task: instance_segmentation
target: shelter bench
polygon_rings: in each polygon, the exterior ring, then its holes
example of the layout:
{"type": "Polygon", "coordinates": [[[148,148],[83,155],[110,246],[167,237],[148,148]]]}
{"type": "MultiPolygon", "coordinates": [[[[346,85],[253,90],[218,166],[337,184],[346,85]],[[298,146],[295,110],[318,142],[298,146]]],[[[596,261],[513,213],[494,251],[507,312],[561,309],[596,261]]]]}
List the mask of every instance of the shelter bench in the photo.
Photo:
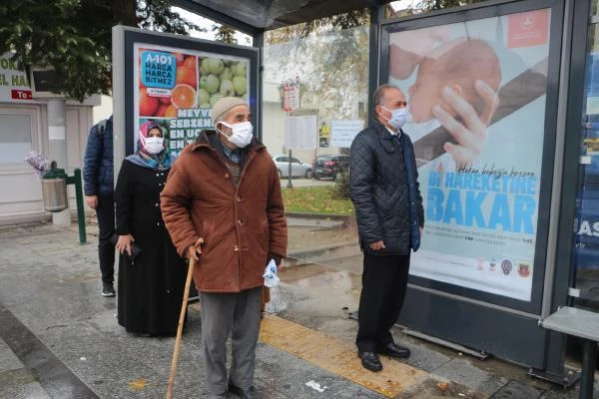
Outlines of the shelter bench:
{"type": "Polygon", "coordinates": [[[580,399],[592,399],[594,387],[594,375],[596,366],[597,350],[599,339],[599,313],[571,307],[561,307],[557,311],[546,318],[539,321],[540,326],[546,329],[566,334],[577,337],[582,340],[583,344],[582,372],[580,382],[580,399]]]}

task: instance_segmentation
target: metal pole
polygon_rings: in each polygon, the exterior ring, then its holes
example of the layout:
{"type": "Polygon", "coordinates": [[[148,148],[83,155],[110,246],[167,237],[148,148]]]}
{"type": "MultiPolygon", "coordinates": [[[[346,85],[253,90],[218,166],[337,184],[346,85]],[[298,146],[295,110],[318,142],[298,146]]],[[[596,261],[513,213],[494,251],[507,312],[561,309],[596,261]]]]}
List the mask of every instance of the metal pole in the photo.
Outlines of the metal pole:
{"type": "Polygon", "coordinates": [[[83,200],[81,169],[75,168],[73,176],[67,176],[66,183],[67,181],[67,185],[73,184],[75,187],[76,196],[77,214],[79,237],[80,244],[86,244],[86,235],[85,218],[83,200]]]}
{"type": "Polygon", "coordinates": [[[120,167],[126,155],[126,122],[125,109],[126,83],[133,84],[132,82],[126,82],[125,61],[126,63],[125,46],[125,33],[126,27],[119,25],[112,28],[112,70],[113,74],[112,76],[113,120],[113,161],[114,167],[113,171],[114,175],[114,188],[115,188],[120,167]]]}
{"type": "Polygon", "coordinates": [[[369,82],[368,113],[367,113],[369,120],[373,118],[373,106],[371,103],[374,93],[379,84],[379,72],[380,64],[379,66],[380,43],[380,22],[385,19],[385,6],[378,5],[370,8],[370,19],[369,42],[369,82]]]}
{"type": "MultiPolygon", "coordinates": [[[[68,171],[66,123],[66,100],[62,99],[50,99],[47,103],[48,137],[49,141],[48,153],[50,158],[56,161],[58,167],[68,171]]],[[[53,224],[59,226],[70,226],[71,222],[70,210],[67,208],[66,210],[59,212],[52,213],[53,224]]]]}
{"type": "Polygon", "coordinates": [[[262,106],[263,94],[263,77],[264,53],[263,49],[264,43],[264,32],[262,31],[253,36],[253,46],[259,49],[258,68],[258,82],[256,103],[258,112],[256,124],[256,135],[259,140],[264,141],[263,122],[263,110],[262,106]]]}
{"type": "Polygon", "coordinates": [[[292,151],[290,148],[289,152],[288,163],[288,181],[287,188],[293,188],[292,179],[292,165],[291,161],[292,155],[292,151]]]}
{"type": "Polygon", "coordinates": [[[82,186],[82,180],[81,171],[78,167],[74,171],[74,175],[76,195],[77,211],[78,222],[79,236],[80,244],[86,243],[86,234],[85,219],[83,199],[82,186]]]}
{"type": "Polygon", "coordinates": [[[596,363],[597,349],[597,343],[586,339],[584,339],[583,344],[582,374],[580,381],[580,392],[579,399],[593,399],[594,383],[594,375],[596,363]]]}

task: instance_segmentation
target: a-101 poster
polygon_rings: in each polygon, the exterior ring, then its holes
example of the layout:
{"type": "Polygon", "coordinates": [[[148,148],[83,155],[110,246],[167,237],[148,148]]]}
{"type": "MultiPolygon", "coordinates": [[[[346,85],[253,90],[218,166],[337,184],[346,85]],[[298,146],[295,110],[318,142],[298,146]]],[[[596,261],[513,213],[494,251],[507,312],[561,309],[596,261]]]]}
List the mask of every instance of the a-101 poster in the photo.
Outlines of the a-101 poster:
{"type": "Polygon", "coordinates": [[[184,50],[162,46],[135,44],[135,56],[138,60],[137,67],[134,72],[134,79],[139,85],[134,97],[135,117],[135,149],[137,145],[139,128],[145,121],[152,120],[162,126],[170,153],[175,158],[185,146],[193,142],[201,131],[213,127],[210,115],[211,108],[220,98],[230,96],[248,99],[250,65],[248,59],[198,51],[184,50]]]}
{"type": "Polygon", "coordinates": [[[415,276],[529,302],[531,298],[539,206],[539,198],[545,131],[550,20],[550,9],[535,11],[414,30],[389,33],[389,82],[401,88],[406,95],[411,117],[403,129],[414,142],[426,221],[421,248],[413,257],[410,273],[415,276]]]}

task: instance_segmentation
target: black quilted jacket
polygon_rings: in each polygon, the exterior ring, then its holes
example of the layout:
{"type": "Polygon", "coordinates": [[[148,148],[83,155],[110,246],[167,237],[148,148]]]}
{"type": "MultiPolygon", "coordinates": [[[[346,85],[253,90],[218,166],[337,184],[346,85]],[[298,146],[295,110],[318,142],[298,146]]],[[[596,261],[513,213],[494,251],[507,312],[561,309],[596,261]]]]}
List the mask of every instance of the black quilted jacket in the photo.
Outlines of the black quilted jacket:
{"type": "MultiPolygon", "coordinates": [[[[409,192],[404,159],[405,151],[414,151],[410,138],[402,131],[399,137],[393,137],[381,123],[375,122],[372,126],[360,132],[354,140],[351,147],[350,168],[350,194],[356,210],[360,241],[363,250],[376,255],[410,254],[410,241],[411,237],[409,192]],[[381,240],[385,242],[386,249],[381,251],[371,251],[368,245],[381,240]]],[[[421,195],[417,181],[418,177],[416,165],[409,168],[415,175],[416,211],[419,226],[424,227],[424,212],[421,195]]]]}

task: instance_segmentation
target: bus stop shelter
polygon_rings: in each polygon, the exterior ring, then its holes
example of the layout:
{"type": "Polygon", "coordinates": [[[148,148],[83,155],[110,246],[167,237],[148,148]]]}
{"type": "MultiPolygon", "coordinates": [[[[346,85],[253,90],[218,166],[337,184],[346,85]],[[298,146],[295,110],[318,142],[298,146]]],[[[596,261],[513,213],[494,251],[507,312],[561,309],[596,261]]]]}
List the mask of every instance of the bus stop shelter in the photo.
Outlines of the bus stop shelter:
{"type": "MultiPolygon", "coordinates": [[[[173,0],[172,4],[236,29],[253,37],[253,47],[263,49],[266,31],[357,10],[369,9],[370,19],[369,35],[368,86],[369,98],[380,83],[392,82],[390,43],[402,40],[402,31],[428,31],[432,28],[452,29],[457,26],[465,32],[463,37],[476,38],[484,35],[493,36],[495,56],[501,59],[503,72],[512,67],[514,77],[504,84],[502,93],[525,103],[511,103],[508,97],[502,100],[506,106],[491,123],[498,123],[500,118],[507,119],[531,104],[541,107],[530,117],[539,118],[538,143],[530,147],[538,149],[539,169],[518,169],[521,160],[515,159],[512,171],[540,188],[530,191],[537,214],[533,223],[524,223],[519,215],[519,224],[531,230],[529,237],[523,235],[518,245],[530,246],[530,254],[519,253],[515,256],[482,254],[473,260],[476,270],[508,276],[527,286],[524,298],[486,291],[481,284],[478,288],[421,276],[411,277],[407,298],[399,324],[437,342],[454,343],[477,350],[483,356],[489,353],[530,367],[530,373],[568,385],[569,376],[564,371],[565,339],[562,334],[544,331],[538,323],[571,300],[572,268],[577,181],[580,152],[580,120],[585,79],[588,26],[573,21],[588,20],[591,9],[591,0],[492,0],[473,5],[392,20],[385,20],[385,8],[389,1],[369,0],[236,1],[232,0],[173,0]],[[522,68],[513,62],[513,54],[521,54],[522,68]]],[[[260,103],[264,89],[260,86],[263,60],[259,62],[256,102],[260,103]]],[[[425,161],[430,162],[439,156],[437,145],[429,143],[431,153],[425,161]]],[[[260,110],[257,114],[257,132],[262,130],[263,120],[260,110]]],[[[477,233],[469,233],[465,240],[476,241],[477,233]]],[[[426,184],[443,184],[429,176],[426,184]]]]}

